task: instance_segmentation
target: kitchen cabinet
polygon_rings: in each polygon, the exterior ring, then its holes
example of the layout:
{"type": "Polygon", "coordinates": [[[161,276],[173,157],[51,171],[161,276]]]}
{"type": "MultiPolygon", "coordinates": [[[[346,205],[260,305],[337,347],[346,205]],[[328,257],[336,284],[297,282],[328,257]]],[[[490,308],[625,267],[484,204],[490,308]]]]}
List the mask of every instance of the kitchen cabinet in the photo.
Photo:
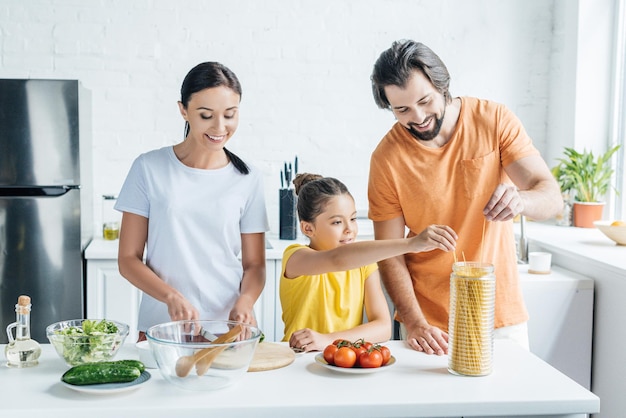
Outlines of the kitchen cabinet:
{"type": "Polygon", "coordinates": [[[87,268],[86,285],[86,314],[89,319],[104,319],[116,320],[128,324],[130,328],[128,341],[137,341],[137,321],[139,305],[141,298],[141,292],[120,275],[117,262],[117,241],[106,241],[101,239],[92,241],[85,252],[87,268]]]}
{"type": "Polygon", "coordinates": [[[528,274],[528,265],[521,265],[519,269],[521,286],[529,316],[528,326],[530,350],[535,354],[574,380],[587,389],[591,387],[593,316],[594,298],[594,280],[554,265],[550,274],[528,274]]]}
{"type": "Polygon", "coordinates": [[[139,305],[141,298],[141,292],[133,286],[119,274],[116,261],[102,260],[90,260],[87,265],[87,298],[86,309],[88,318],[103,318],[120,321],[129,325],[129,340],[136,341],[137,337],[137,317],[139,305]]]}

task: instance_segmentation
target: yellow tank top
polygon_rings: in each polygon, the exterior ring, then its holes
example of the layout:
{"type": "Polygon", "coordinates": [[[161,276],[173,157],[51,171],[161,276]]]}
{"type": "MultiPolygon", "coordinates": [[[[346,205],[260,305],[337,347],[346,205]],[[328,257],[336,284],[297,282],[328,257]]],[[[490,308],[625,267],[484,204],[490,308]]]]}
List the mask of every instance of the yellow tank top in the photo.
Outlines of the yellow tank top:
{"type": "Polygon", "coordinates": [[[335,272],[308,276],[301,276],[291,279],[284,277],[285,266],[289,258],[297,251],[306,247],[300,244],[293,244],[286,248],[283,255],[280,284],[280,298],[283,312],[282,317],[284,323],[285,333],[283,341],[288,341],[293,332],[305,328],[309,328],[321,333],[329,333],[353,328],[363,323],[364,295],[364,289],[365,281],[373,271],[377,271],[377,264],[372,264],[347,271],[335,272]]]}

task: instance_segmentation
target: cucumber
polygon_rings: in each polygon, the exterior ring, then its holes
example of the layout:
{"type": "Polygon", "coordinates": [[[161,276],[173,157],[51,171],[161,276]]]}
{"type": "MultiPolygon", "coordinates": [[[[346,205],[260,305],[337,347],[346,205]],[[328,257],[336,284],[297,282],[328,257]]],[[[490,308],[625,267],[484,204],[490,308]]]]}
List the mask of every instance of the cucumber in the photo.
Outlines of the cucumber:
{"type": "Polygon", "coordinates": [[[128,359],[123,359],[125,360],[120,360],[109,362],[110,363],[118,364],[136,368],[140,370],[141,373],[145,371],[145,366],[142,362],[138,360],[128,359]]]}
{"type": "Polygon", "coordinates": [[[103,362],[99,363],[90,363],[78,365],[71,368],[64,373],[61,379],[63,382],[74,385],[88,385],[110,383],[119,383],[130,382],[138,378],[142,373],[139,368],[115,362],[103,362]]]}

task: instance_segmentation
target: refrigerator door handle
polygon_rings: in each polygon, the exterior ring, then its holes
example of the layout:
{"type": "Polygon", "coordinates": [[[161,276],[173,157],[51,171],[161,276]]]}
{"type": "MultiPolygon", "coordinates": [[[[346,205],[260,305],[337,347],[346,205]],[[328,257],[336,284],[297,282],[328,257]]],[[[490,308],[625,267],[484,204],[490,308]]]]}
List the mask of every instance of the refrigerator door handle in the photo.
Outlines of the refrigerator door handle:
{"type": "Polygon", "coordinates": [[[20,186],[0,187],[0,197],[56,197],[63,196],[71,190],[81,188],[77,185],[64,185],[62,186],[20,186]]]}

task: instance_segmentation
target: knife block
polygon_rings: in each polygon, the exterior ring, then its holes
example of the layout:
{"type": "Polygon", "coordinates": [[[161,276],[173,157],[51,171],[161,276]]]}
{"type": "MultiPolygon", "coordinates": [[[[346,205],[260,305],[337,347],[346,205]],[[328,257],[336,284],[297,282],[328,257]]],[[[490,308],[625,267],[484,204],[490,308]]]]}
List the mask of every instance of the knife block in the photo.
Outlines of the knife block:
{"type": "Polygon", "coordinates": [[[297,215],[296,206],[297,198],[294,189],[279,189],[279,239],[284,240],[295,240],[297,236],[297,215]]]}

